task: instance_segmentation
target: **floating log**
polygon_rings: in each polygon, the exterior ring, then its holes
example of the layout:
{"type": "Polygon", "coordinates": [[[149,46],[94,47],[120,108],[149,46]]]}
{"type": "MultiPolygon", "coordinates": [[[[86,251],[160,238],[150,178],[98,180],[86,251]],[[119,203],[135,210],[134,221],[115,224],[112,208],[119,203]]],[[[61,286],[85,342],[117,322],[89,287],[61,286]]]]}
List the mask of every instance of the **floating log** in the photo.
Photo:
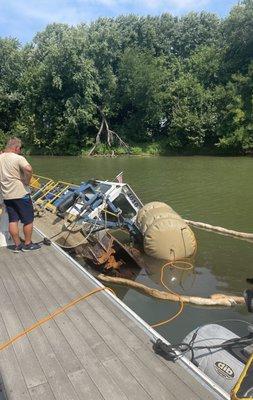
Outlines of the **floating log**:
{"type": "Polygon", "coordinates": [[[248,233],[237,231],[226,229],[222,227],[218,226],[215,226],[208,224],[200,222],[197,222],[185,219],[184,221],[188,224],[195,227],[204,229],[217,232],[223,234],[246,239],[249,239],[253,241],[253,233],[248,233]]]}
{"type": "Polygon", "coordinates": [[[162,291],[152,288],[146,286],[142,284],[128,279],[108,276],[106,275],[100,274],[96,277],[102,281],[125,286],[136,289],[149,296],[154,297],[160,299],[174,301],[178,302],[180,298],[184,303],[206,306],[225,306],[229,307],[234,306],[238,304],[244,304],[244,299],[242,296],[238,296],[219,294],[214,294],[207,298],[199,297],[195,296],[177,295],[173,293],[162,291]]]}

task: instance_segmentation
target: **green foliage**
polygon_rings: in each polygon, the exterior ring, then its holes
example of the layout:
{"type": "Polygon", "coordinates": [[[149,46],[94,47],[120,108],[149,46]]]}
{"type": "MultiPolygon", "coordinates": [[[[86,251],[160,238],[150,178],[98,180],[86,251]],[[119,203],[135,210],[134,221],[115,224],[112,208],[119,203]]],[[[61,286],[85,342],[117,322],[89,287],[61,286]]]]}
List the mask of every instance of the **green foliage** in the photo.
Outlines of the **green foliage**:
{"type": "Polygon", "coordinates": [[[220,106],[219,117],[220,115],[219,127],[220,137],[217,146],[230,150],[236,153],[240,153],[252,151],[253,147],[253,62],[251,62],[245,75],[239,74],[233,75],[225,88],[223,87],[219,89],[220,97],[220,106]]]}
{"type": "Polygon", "coordinates": [[[249,132],[243,127],[241,127],[234,131],[232,135],[227,135],[221,138],[217,146],[222,149],[232,152],[234,154],[242,154],[245,152],[247,153],[248,150],[252,150],[253,146],[253,138],[252,136],[253,130],[251,127],[251,132],[249,132]]]}
{"type": "Polygon", "coordinates": [[[225,67],[228,73],[242,72],[246,72],[249,64],[253,57],[253,0],[244,0],[234,7],[232,9],[228,18],[224,21],[223,28],[223,36],[225,40],[226,48],[226,56],[224,60],[225,67]]]}
{"type": "Polygon", "coordinates": [[[4,131],[0,130],[0,153],[3,149],[4,150],[6,144],[7,138],[6,133],[4,131]]]}
{"type": "Polygon", "coordinates": [[[118,79],[118,111],[119,115],[118,124],[122,126],[119,129],[125,137],[139,141],[145,141],[150,139],[159,128],[160,122],[163,116],[163,113],[161,105],[163,96],[162,91],[162,85],[165,77],[164,68],[161,60],[146,52],[142,52],[138,49],[129,49],[124,52],[119,68],[118,79]]]}
{"type": "Polygon", "coordinates": [[[221,40],[220,27],[221,22],[219,18],[214,14],[204,12],[198,13],[193,12],[186,15],[179,19],[175,27],[174,40],[172,44],[174,50],[176,54],[184,58],[186,58],[200,46],[207,45],[209,46],[217,43],[221,40]]]}
{"type": "MultiPolygon", "coordinates": [[[[93,154],[101,156],[105,156],[106,155],[112,157],[114,157],[120,155],[125,155],[129,153],[127,151],[125,147],[109,146],[107,145],[109,144],[101,143],[97,145],[94,153],[93,154]]],[[[89,155],[89,152],[92,146],[93,145],[89,146],[86,146],[86,147],[82,149],[81,154],[82,156],[86,156],[89,155]]]]}
{"type": "Polygon", "coordinates": [[[15,121],[19,114],[22,99],[22,95],[20,91],[19,82],[22,72],[22,58],[19,43],[14,39],[0,39],[0,130],[6,133],[10,131],[15,121]]]}
{"type": "Polygon", "coordinates": [[[199,148],[205,145],[209,145],[213,144],[216,127],[216,110],[214,104],[212,91],[205,89],[204,85],[193,75],[182,70],[177,78],[168,82],[168,86],[166,90],[167,95],[165,99],[166,115],[166,122],[164,126],[163,134],[167,136],[167,146],[173,149],[177,148],[179,149],[187,146],[199,148]]]}
{"type": "Polygon", "coordinates": [[[219,82],[221,78],[221,70],[222,60],[224,55],[222,50],[217,45],[213,45],[209,46],[205,45],[201,46],[187,59],[185,69],[191,72],[192,75],[198,79],[202,84],[205,88],[212,87],[216,86],[219,82]]]}
{"type": "Polygon", "coordinates": [[[87,55],[86,38],[82,28],[70,28],[65,25],[55,25],[47,26],[45,31],[37,35],[30,47],[25,49],[27,62],[26,69],[21,81],[25,94],[22,112],[22,123],[26,125],[27,132],[24,138],[26,142],[31,142],[45,154],[75,154],[80,151],[83,141],[89,130],[96,122],[96,110],[94,99],[99,93],[97,82],[97,74],[92,62],[87,55]]]}
{"type": "Polygon", "coordinates": [[[138,146],[132,146],[131,149],[131,154],[135,155],[139,155],[143,154],[143,150],[142,147],[138,146]]]}
{"type": "MultiPolygon", "coordinates": [[[[27,152],[31,154],[87,154],[94,143],[101,121],[101,110],[111,128],[130,144],[132,154],[162,154],[173,151],[184,153],[189,150],[197,152],[212,151],[242,154],[253,151],[253,0],[243,0],[234,7],[227,18],[223,20],[210,13],[190,13],[179,18],[167,13],[157,16],[122,15],[116,18],[101,18],[88,25],[83,24],[71,27],[66,24],[51,24],[43,31],[38,33],[31,42],[22,47],[15,39],[0,39],[0,149],[4,144],[8,135],[20,136],[24,141],[27,152]]],[[[109,148],[105,143],[96,148],[97,154],[125,154],[125,150],[119,147],[109,148]]]]}

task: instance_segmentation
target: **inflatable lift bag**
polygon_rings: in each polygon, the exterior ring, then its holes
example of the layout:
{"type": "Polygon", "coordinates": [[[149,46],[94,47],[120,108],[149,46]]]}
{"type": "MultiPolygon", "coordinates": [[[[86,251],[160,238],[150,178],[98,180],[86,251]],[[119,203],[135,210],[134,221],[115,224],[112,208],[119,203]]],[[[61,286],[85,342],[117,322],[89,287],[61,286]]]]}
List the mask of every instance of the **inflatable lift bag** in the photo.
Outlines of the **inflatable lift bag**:
{"type": "Polygon", "coordinates": [[[158,208],[161,209],[166,209],[167,211],[171,210],[173,211],[171,207],[165,203],[156,201],[148,203],[141,208],[138,212],[136,223],[139,225],[141,224],[142,220],[145,216],[148,213],[152,210],[154,210],[158,208]]]}
{"type": "Polygon", "coordinates": [[[169,261],[173,261],[191,257],[196,252],[196,240],[193,232],[185,222],[171,207],[164,203],[158,202],[153,202],[145,205],[138,213],[136,222],[143,236],[144,251],[148,255],[155,258],[169,261]]]}

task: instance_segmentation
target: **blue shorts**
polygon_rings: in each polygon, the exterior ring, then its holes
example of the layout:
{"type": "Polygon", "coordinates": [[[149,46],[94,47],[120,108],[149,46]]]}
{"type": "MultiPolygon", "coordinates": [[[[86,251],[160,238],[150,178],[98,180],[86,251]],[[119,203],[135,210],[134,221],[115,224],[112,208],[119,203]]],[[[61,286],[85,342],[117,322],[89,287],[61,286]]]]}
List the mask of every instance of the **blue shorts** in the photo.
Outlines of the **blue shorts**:
{"type": "Polygon", "coordinates": [[[16,222],[20,221],[25,225],[32,223],[34,219],[34,215],[33,204],[30,196],[29,194],[22,197],[24,198],[16,199],[4,200],[4,204],[5,204],[9,219],[9,222],[16,222]]]}

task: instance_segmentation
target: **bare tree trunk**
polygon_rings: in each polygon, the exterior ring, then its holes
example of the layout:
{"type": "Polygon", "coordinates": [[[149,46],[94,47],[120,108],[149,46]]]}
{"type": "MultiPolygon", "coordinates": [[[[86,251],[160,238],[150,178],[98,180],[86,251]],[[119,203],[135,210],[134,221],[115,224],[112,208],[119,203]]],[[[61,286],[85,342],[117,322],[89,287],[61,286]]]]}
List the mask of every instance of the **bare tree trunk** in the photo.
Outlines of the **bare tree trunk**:
{"type": "Polygon", "coordinates": [[[96,145],[101,143],[101,141],[100,137],[103,130],[104,122],[104,118],[102,118],[102,121],[98,132],[96,138],[96,145]]]}
{"type": "Polygon", "coordinates": [[[106,136],[106,141],[109,147],[111,147],[116,139],[119,143],[119,145],[125,148],[126,148],[127,152],[130,153],[130,148],[127,143],[124,142],[117,133],[109,129],[109,126],[106,118],[101,108],[97,106],[97,108],[102,118],[101,124],[97,134],[95,143],[91,150],[90,150],[88,154],[89,156],[93,154],[96,148],[101,142],[101,137],[103,133],[104,132],[106,136]]]}

